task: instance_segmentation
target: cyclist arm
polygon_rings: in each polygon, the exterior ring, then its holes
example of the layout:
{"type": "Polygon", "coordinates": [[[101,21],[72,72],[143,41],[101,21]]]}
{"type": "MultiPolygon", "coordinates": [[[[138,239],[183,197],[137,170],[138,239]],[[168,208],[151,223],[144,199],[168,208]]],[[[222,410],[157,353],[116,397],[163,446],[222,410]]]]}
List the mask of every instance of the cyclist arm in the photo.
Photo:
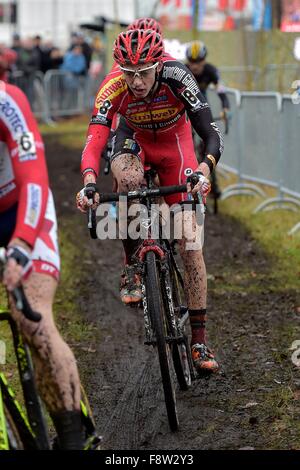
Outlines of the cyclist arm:
{"type": "Polygon", "coordinates": [[[200,90],[198,85],[193,75],[185,65],[178,61],[170,61],[164,67],[162,71],[162,81],[167,82],[173,92],[183,104],[193,127],[197,133],[205,141],[205,158],[199,165],[198,170],[203,172],[205,176],[209,175],[217,163],[223,150],[223,140],[222,135],[216,124],[213,122],[213,118],[208,104],[200,90]]]}
{"type": "Polygon", "coordinates": [[[17,219],[15,229],[9,244],[22,246],[29,251],[33,248],[38,234],[43,223],[48,197],[48,176],[44,151],[44,145],[28,101],[26,97],[22,91],[16,87],[7,84],[4,98],[6,107],[10,109],[10,115],[13,119],[4,113],[2,119],[3,127],[5,138],[12,164],[18,193],[18,202],[17,219]]]}
{"type": "Polygon", "coordinates": [[[82,153],[81,166],[81,172],[84,180],[84,184],[91,183],[95,183],[99,173],[101,155],[107,143],[112,125],[113,120],[115,121],[116,114],[119,108],[120,102],[124,93],[127,89],[124,85],[124,81],[119,71],[113,70],[102,83],[99,89],[97,96],[95,100],[93,112],[87,133],[86,143],[82,153]]]}
{"type": "Polygon", "coordinates": [[[230,109],[230,105],[228,97],[226,93],[226,88],[222,82],[220,76],[218,69],[211,65],[210,64],[211,70],[211,75],[212,83],[214,84],[215,88],[216,91],[220,99],[222,107],[223,110],[227,111],[230,109]]]}

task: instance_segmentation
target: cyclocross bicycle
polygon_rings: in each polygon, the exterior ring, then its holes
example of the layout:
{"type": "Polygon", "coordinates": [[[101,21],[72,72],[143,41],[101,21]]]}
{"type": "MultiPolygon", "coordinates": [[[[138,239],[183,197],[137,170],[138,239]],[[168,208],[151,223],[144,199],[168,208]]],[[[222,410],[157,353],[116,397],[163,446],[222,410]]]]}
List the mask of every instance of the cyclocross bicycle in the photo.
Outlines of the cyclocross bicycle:
{"type": "MultiPolygon", "coordinates": [[[[147,208],[146,212],[141,211],[140,226],[146,227],[147,235],[139,247],[134,258],[136,271],[141,277],[143,298],[142,305],[144,315],[145,335],[145,344],[154,346],[158,353],[164,396],[169,424],[172,431],[176,431],[179,424],[176,405],[175,382],[172,376],[176,375],[180,390],[186,390],[198,376],[193,366],[187,331],[188,320],[189,316],[184,296],[184,288],[183,279],[175,258],[175,243],[163,237],[161,214],[158,212],[159,222],[159,230],[158,237],[152,233],[154,224],[151,215],[155,201],[159,197],[188,191],[186,185],[171,186],[156,188],[154,182],[156,171],[151,169],[144,172],[147,186],[138,190],[123,193],[100,194],[100,203],[118,201],[120,196],[126,197],[128,201],[133,200],[138,201],[147,208]],[[172,374],[173,368],[176,374],[172,374]]],[[[90,208],[88,212],[88,226],[92,238],[97,238],[96,227],[96,212],[90,208]]],[[[88,199],[93,200],[94,188],[85,190],[88,199]]],[[[201,199],[202,208],[204,213],[204,206],[201,199]]]]}
{"type": "MultiPolygon", "coordinates": [[[[12,335],[14,349],[18,370],[24,403],[25,410],[20,404],[3,371],[0,370],[0,450],[50,450],[52,446],[49,436],[47,423],[42,404],[35,385],[34,372],[29,347],[24,341],[9,311],[0,309],[0,322],[8,322],[12,335]]],[[[85,392],[82,387],[81,410],[86,439],[85,444],[85,450],[99,449],[101,438],[96,435],[95,426],[85,392]]],[[[32,310],[25,295],[23,288],[19,285],[12,293],[17,309],[23,313],[26,318],[34,322],[39,322],[41,318],[40,314],[32,310]]],[[[5,263],[5,250],[0,248],[0,265],[5,263]]],[[[57,448],[56,437],[53,441],[53,448],[57,448]]]]}

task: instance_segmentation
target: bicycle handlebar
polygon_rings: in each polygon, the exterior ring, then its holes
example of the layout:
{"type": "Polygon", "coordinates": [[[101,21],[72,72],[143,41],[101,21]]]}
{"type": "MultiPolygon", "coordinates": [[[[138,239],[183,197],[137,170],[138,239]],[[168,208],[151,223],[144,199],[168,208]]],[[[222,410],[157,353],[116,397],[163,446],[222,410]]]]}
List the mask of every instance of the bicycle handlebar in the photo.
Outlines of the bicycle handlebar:
{"type": "MultiPolygon", "coordinates": [[[[177,185],[161,187],[153,189],[145,188],[147,187],[136,190],[127,192],[115,193],[100,193],[100,203],[111,202],[115,202],[119,201],[122,196],[128,200],[148,198],[153,197],[157,197],[187,192],[187,184],[177,185]]],[[[90,232],[91,238],[95,239],[97,238],[96,227],[96,211],[89,206],[88,213],[88,227],[90,232]]],[[[202,212],[205,212],[205,205],[202,197],[200,193],[198,193],[198,203],[204,206],[202,212]]]]}
{"type": "Polygon", "coordinates": [[[180,185],[168,186],[152,189],[144,188],[137,190],[127,192],[115,193],[100,193],[100,203],[109,202],[114,202],[119,201],[120,198],[123,197],[127,198],[129,200],[147,198],[153,197],[157,197],[179,193],[187,192],[187,187],[185,183],[184,185],[180,185]]]}
{"type": "MultiPolygon", "coordinates": [[[[21,311],[26,318],[34,322],[39,322],[42,317],[40,313],[34,311],[31,307],[25,294],[23,286],[20,285],[14,289],[11,293],[15,302],[17,310],[21,311]]],[[[0,265],[2,264],[4,265],[7,261],[4,248],[0,248],[0,265]]]]}

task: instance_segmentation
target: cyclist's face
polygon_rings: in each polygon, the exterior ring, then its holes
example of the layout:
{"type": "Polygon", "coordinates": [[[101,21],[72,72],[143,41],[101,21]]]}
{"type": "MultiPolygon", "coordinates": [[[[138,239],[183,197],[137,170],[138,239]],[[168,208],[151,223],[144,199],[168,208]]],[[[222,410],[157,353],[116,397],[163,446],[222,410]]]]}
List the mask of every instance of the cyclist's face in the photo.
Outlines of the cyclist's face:
{"type": "Polygon", "coordinates": [[[200,75],[203,71],[205,63],[205,58],[204,60],[198,61],[197,62],[193,61],[189,61],[188,64],[191,71],[194,75],[200,75]]]}
{"type": "Polygon", "coordinates": [[[136,66],[132,65],[128,65],[120,67],[120,68],[123,73],[128,86],[133,93],[137,98],[145,98],[149,93],[155,83],[156,79],[156,71],[161,70],[162,65],[157,62],[155,63],[150,63],[136,66]]]}

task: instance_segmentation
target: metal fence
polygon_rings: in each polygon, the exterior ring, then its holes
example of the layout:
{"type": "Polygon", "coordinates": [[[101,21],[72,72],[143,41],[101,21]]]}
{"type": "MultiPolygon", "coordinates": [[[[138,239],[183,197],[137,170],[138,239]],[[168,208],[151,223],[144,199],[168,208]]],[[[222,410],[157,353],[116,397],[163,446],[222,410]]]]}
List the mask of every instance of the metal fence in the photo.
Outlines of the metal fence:
{"type": "Polygon", "coordinates": [[[233,88],[241,90],[253,90],[257,89],[257,85],[260,79],[261,73],[261,68],[251,65],[247,66],[223,66],[219,68],[221,75],[222,79],[227,86],[233,88]]]}
{"type": "MultiPolygon", "coordinates": [[[[227,186],[223,192],[222,199],[238,195],[259,195],[264,198],[263,202],[257,206],[254,212],[283,208],[299,212],[300,206],[300,166],[299,143],[300,115],[300,104],[296,104],[291,95],[284,95],[274,92],[245,92],[229,89],[228,93],[231,105],[232,117],[232,123],[229,134],[225,138],[225,150],[219,165],[225,170],[237,174],[238,180],[236,184],[227,186]],[[276,198],[268,198],[257,183],[277,188],[276,198]]],[[[217,104],[215,94],[209,91],[208,98],[213,110],[217,104]]],[[[293,233],[300,229],[300,222],[289,232],[293,233]]]]}
{"type": "Polygon", "coordinates": [[[36,72],[26,75],[22,72],[17,71],[12,74],[9,81],[22,89],[28,98],[30,102],[35,115],[39,118],[46,122],[51,122],[52,118],[81,114],[85,112],[90,112],[93,106],[95,95],[100,84],[103,79],[103,74],[93,78],[89,76],[77,76],[69,72],[58,70],[49,70],[44,74],[40,72],[36,72]]]}
{"type": "Polygon", "coordinates": [[[290,93],[292,83],[296,80],[300,80],[300,64],[268,64],[265,68],[260,68],[253,65],[245,66],[234,66],[220,67],[219,69],[222,79],[226,86],[243,91],[254,91],[258,90],[263,91],[276,91],[282,93],[290,93]]]}

